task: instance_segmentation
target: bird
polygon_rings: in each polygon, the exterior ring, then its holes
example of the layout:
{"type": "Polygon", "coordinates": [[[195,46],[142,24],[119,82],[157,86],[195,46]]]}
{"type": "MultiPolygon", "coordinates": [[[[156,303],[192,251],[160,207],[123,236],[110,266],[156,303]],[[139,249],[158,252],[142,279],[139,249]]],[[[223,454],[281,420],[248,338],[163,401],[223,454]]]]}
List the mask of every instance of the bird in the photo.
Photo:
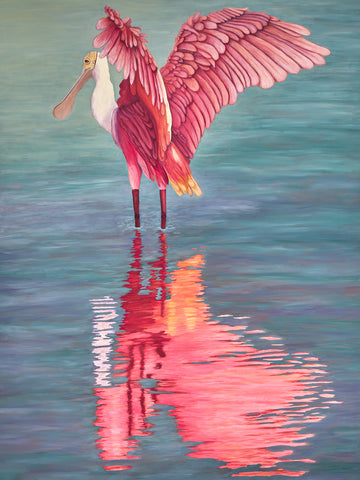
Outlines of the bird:
{"type": "Polygon", "coordinates": [[[157,184],[160,192],[161,230],[167,227],[166,189],[169,182],[179,196],[186,194],[200,196],[203,192],[191,173],[190,164],[205,130],[210,128],[211,123],[223,107],[234,104],[239,94],[249,87],[256,86],[267,90],[276,83],[284,81],[288,74],[297,74],[302,70],[325,64],[325,56],[331,54],[329,50],[304,38],[311,33],[308,29],[300,25],[283,21],[271,15],[242,8],[224,8],[204,16],[199,12],[193,15],[182,25],[166,64],[160,70],[146,45],[147,38],[140,28],[133,26],[130,17],[122,19],[118,11],[106,5],[105,16],[97,22],[96,29],[102,31],[93,39],[93,47],[101,51],[91,51],[85,56],[81,75],[64,99],[53,110],[54,118],[63,119],[71,113],[76,95],[90,78],[94,78],[95,84],[91,99],[92,114],[102,128],[111,134],[116,145],[122,150],[127,164],[134,214],[135,228],[140,228],[140,200],[139,193],[142,174],[157,184]],[[124,71],[119,90],[119,98],[115,100],[114,88],[110,79],[109,63],[115,65],[117,72],[124,71]]]}

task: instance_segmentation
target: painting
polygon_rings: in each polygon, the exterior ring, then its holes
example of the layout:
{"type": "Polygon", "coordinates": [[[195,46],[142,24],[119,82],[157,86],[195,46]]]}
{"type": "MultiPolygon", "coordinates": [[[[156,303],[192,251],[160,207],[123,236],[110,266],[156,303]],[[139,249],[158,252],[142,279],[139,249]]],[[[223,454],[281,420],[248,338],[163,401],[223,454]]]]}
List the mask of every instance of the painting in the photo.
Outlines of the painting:
{"type": "Polygon", "coordinates": [[[118,479],[128,480],[257,478],[354,479],[358,473],[359,402],[357,345],[359,309],[359,253],[357,249],[359,201],[358,62],[357,6],[355,0],[340,5],[333,0],[320,0],[310,3],[290,1],[210,2],[123,1],[107,5],[97,1],[3,1],[1,20],[5,44],[1,85],[2,124],[1,175],[2,192],[1,371],[2,378],[1,477],[7,480],[118,479]]]}

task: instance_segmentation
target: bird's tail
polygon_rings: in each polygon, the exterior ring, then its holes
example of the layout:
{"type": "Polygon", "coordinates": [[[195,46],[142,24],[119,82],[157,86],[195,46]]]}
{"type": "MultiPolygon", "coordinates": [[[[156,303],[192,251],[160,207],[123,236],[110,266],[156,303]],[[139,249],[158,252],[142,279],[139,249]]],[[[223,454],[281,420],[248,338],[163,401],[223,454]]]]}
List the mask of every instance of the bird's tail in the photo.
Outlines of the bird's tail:
{"type": "Polygon", "coordinates": [[[163,165],[168,177],[169,181],[176,193],[180,196],[186,193],[190,195],[201,196],[202,192],[198,184],[192,176],[188,162],[174,144],[170,144],[167,153],[166,158],[163,165]]]}

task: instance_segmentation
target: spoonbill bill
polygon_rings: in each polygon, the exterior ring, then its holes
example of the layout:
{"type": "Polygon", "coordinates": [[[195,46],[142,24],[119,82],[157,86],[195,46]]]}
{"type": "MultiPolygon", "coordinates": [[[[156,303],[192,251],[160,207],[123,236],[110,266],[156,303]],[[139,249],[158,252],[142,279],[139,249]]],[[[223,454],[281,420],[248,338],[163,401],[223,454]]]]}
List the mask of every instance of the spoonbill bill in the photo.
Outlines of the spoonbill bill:
{"type": "Polygon", "coordinates": [[[93,47],[98,49],[104,47],[101,53],[93,51],[85,56],[81,75],[64,99],[53,109],[53,115],[61,120],[71,113],[76,95],[91,76],[96,81],[91,100],[92,113],[99,124],[111,134],[117,146],[123,151],[127,164],[130,184],[132,191],[135,227],[140,227],[139,190],[142,173],[151,180],[157,182],[160,192],[161,214],[161,229],[166,228],[166,189],[169,182],[178,195],[186,194],[199,196],[203,193],[192,175],[189,165],[204,132],[224,106],[235,103],[238,95],[247,87],[254,86],[269,88],[276,82],[283,82],[288,74],[297,74],[302,69],[310,69],[315,65],[322,65],[330,51],[303,38],[311,33],[304,26],[285,22],[265,13],[249,11],[245,8],[226,8],[203,16],[200,12],[191,16],[182,26],[165,66],[159,69],[146,45],[146,37],[138,27],[132,26],[130,18],[121,19],[117,11],[107,6],[105,10],[106,16],[97,22],[96,28],[102,31],[93,40],[93,47]],[[120,85],[119,98],[115,102],[114,89],[110,79],[108,61],[119,72],[123,71],[123,79],[120,85]]]}

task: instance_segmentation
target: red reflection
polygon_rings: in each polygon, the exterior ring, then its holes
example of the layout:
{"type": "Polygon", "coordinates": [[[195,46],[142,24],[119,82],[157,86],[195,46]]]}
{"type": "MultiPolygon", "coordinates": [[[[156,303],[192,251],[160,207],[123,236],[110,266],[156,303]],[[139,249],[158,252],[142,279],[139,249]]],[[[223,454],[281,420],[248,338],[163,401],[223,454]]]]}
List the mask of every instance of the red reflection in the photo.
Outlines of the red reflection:
{"type": "MultiPolygon", "coordinates": [[[[313,434],[303,433],[306,425],[324,418],[319,413],[328,399],[334,397],[329,388],[323,393],[321,378],[325,372],[317,359],[304,352],[289,354],[282,348],[270,343],[280,339],[262,335],[262,331],[247,331],[247,325],[233,327],[212,319],[204,299],[204,287],[202,283],[203,255],[197,254],[179,263],[171,274],[167,274],[166,245],[165,233],[160,236],[161,253],[158,260],[150,265],[150,277],[146,283],[141,259],[142,253],[141,237],[137,232],[132,251],[132,261],[126,282],[128,292],[120,298],[125,320],[113,341],[112,385],[118,380],[124,382],[114,386],[99,386],[93,390],[97,398],[96,423],[98,427],[100,456],[106,463],[105,470],[117,470],[131,468],[129,461],[138,458],[134,453],[143,437],[152,434],[150,419],[157,414],[157,405],[169,405],[181,439],[197,445],[189,448],[188,456],[201,459],[209,458],[225,462],[222,467],[238,471],[232,476],[302,476],[307,470],[289,470],[279,467],[279,463],[289,462],[309,463],[313,460],[292,458],[295,447],[306,444],[306,439],[313,434]],[[149,387],[148,379],[157,381],[149,387]]],[[[109,357],[103,357],[108,363],[100,368],[109,369],[109,357]]]]}

